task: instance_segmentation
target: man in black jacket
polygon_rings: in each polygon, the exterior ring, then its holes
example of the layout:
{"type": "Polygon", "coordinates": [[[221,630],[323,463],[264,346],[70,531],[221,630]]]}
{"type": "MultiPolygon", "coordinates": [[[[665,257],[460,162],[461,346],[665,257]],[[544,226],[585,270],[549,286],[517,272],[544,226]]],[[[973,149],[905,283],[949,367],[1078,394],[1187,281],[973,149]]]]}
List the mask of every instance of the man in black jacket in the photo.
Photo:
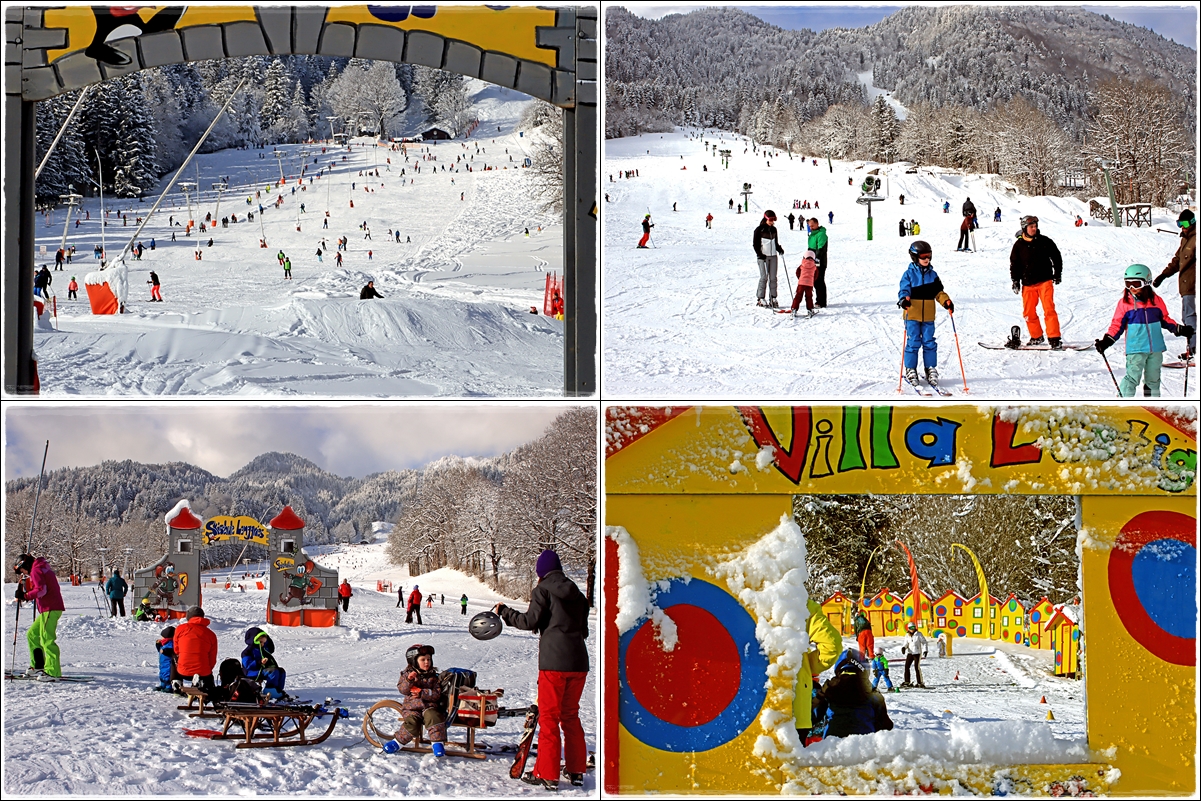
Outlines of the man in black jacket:
{"type": "Polygon", "coordinates": [[[975,217],[977,212],[976,208],[969,197],[967,197],[962,207],[963,216],[968,216],[975,217]]]}
{"type": "Polygon", "coordinates": [[[1055,243],[1038,231],[1038,218],[1034,216],[1024,216],[1021,221],[1022,228],[1011,250],[1010,259],[1010,274],[1013,292],[1022,296],[1023,313],[1030,337],[1026,346],[1038,345],[1049,341],[1052,350],[1061,350],[1060,326],[1054,303],[1054,285],[1060,284],[1062,273],[1062,257],[1055,243]],[[1046,340],[1037,313],[1037,306],[1041,302],[1046,324],[1046,340]]]}
{"type": "Polygon", "coordinates": [[[360,296],[360,300],[364,300],[374,298],[378,298],[383,299],[383,296],[378,293],[374,287],[373,281],[369,281],[361,291],[360,296]]]}
{"type": "Polygon", "coordinates": [[[759,270],[759,280],[757,288],[757,306],[767,306],[778,309],[777,292],[778,254],[783,256],[784,252],[778,241],[778,234],[775,228],[776,214],[771,209],[765,211],[763,219],[754,232],[753,245],[759,270]],[[770,291],[769,299],[765,302],[765,294],[770,291]]]}
{"type": "Polygon", "coordinates": [[[523,781],[557,790],[560,771],[560,731],[561,727],[565,770],[572,785],[582,786],[587,757],[584,732],[579,719],[579,704],[589,669],[586,641],[588,634],[588,602],[578,588],[564,573],[558,555],[547,549],[537,559],[536,570],[539,580],[533,591],[528,611],[522,613],[498,603],[494,609],[508,625],[521,629],[540,632],[538,693],[539,723],[538,755],[533,772],[523,776],[523,781]]]}

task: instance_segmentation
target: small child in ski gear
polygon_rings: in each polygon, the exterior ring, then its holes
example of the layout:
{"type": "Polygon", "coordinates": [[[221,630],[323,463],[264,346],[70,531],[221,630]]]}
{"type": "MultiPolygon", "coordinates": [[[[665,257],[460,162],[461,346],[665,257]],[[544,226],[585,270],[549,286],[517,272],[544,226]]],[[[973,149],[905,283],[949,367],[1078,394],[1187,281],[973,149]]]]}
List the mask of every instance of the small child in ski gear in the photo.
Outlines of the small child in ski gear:
{"type": "Polygon", "coordinates": [[[220,683],[215,692],[212,700],[222,703],[226,702],[247,703],[258,703],[262,700],[262,696],[256,683],[245,676],[241,664],[237,659],[227,658],[221,664],[218,672],[220,683]]]}
{"type": "Polygon", "coordinates": [[[241,664],[244,675],[249,679],[262,684],[264,695],[277,700],[287,697],[285,690],[286,670],[279,666],[274,656],[275,646],[270,636],[259,627],[252,627],[244,633],[244,641],[247,647],[241,652],[241,664]]]}
{"type": "Polygon", "coordinates": [[[893,729],[893,724],[888,715],[885,699],[868,684],[867,666],[855,649],[846,649],[839,658],[834,667],[834,676],[823,686],[821,694],[829,709],[829,721],[825,733],[825,737],[844,737],[857,734],[870,734],[877,731],[893,729]]]}
{"type": "Polygon", "coordinates": [[[795,313],[798,309],[802,298],[805,300],[807,312],[810,317],[814,316],[813,291],[814,279],[817,271],[816,254],[811,250],[807,250],[796,270],[796,274],[798,282],[795,296],[791,306],[791,311],[795,313]]]}
{"type": "Polygon", "coordinates": [[[651,221],[651,215],[647,213],[641,223],[643,231],[643,235],[637,246],[639,248],[646,248],[650,235],[650,230],[655,226],[651,221]]]}
{"type": "Polygon", "coordinates": [[[954,307],[931,263],[932,250],[929,244],[922,240],[917,240],[909,248],[911,262],[900,282],[898,306],[904,310],[906,337],[904,364],[907,380],[916,386],[918,380],[917,369],[918,350],[921,349],[928,383],[937,385],[937,344],[934,334],[937,303],[952,312],[954,307]]]}
{"type": "Polygon", "coordinates": [[[424,726],[426,739],[433,743],[435,755],[440,756],[446,740],[446,714],[441,707],[443,699],[442,686],[438,671],[433,664],[434,646],[415,644],[406,651],[407,666],[401,671],[397,686],[398,691],[403,698],[401,705],[403,711],[402,728],[396,732],[394,739],[384,746],[385,752],[394,753],[417,737],[424,726]]]}
{"type": "MultiPolygon", "coordinates": [[[[179,678],[176,666],[176,657],[174,645],[175,626],[168,626],[160,632],[160,638],[156,643],[156,649],[159,654],[159,683],[156,689],[163,692],[174,692],[178,689],[177,684],[179,678]]],[[[145,599],[143,603],[149,605],[145,599]]]]}
{"type": "Polygon", "coordinates": [[[138,606],[134,610],[132,615],[135,621],[143,622],[155,620],[157,616],[155,610],[152,608],[149,597],[144,597],[138,606]]]}
{"type": "Polygon", "coordinates": [[[875,691],[879,682],[882,678],[888,691],[896,691],[891,681],[889,674],[889,663],[883,652],[879,652],[871,661],[871,665],[873,678],[871,686],[875,691]]]}
{"type": "Polygon", "coordinates": [[[1155,292],[1151,284],[1151,271],[1146,265],[1132,264],[1126,269],[1124,277],[1125,287],[1106,335],[1094,342],[1098,352],[1103,354],[1126,331],[1126,374],[1119,385],[1122,397],[1133,397],[1140,382],[1144,384],[1144,396],[1160,397],[1161,368],[1166,347],[1162,332],[1164,328],[1181,337],[1191,337],[1194,332],[1192,327],[1175,322],[1170,316],[1165,303],[1155,292]]]}

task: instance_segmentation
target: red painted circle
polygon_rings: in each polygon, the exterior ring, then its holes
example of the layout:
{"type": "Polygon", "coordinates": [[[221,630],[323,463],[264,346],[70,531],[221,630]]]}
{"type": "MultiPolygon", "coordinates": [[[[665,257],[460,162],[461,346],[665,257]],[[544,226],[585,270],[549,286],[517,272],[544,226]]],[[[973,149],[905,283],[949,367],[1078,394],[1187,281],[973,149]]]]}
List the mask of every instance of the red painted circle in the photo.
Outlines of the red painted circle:
{"type": "Polygon", "coordinates": [[[673,651],[664,651],[651,622],[645,622],[631,640],[626,657],[626,665],[639,665],[638,670],[627,670],[627,681],[634,696],[649,712],[664,721],[680,726],[694,727],[709,723],[727,708],[738,692],[741,670],[738,650],[730,634],[714,615],[699,607],[688,604],[675,604],[664,611],[676,623],[678,641],[673,651]]]}

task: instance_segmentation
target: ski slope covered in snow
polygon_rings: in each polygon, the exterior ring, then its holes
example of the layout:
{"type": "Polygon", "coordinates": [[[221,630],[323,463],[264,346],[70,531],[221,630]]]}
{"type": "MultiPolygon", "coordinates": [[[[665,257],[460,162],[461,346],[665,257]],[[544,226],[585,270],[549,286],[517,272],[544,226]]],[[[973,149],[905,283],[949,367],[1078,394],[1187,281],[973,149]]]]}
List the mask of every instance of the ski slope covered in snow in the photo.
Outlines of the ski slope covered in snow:
{"type": "MultiPolygon", "coordinates": [[[[906,175],[904,165],[889,167],[881,191],[888,199],[873,205],[874,239],[866,241],[866,209],[855,202],[870,163],[813,161],[762,148],[756,156],[745,138],[726,133],[706,133],[706,140],[732,150],[729,169],[686,130],[606,141],[601,176],[605,218],[603,241],[603,365],[606,391],[625,398],[896,398],[901,362],[903,325],[897,304],[899,280],[910,262],[907,249],[918,238],[933,245],[933,263],[955,305],[955,320],[970,398],[1113,398],[1117,392],[1096,350],[1057,352],[986,350],[976,343],[1003,344],[1013,324],[1027,337],[1019,298],[1011,292],[1008,259],[1021,214],[1038,215],[1041,231],[1055,241],[1064,258],[1063,281],[1054,290],[1064,343],[1091,343],[1106,331],[1121,295],[1123,270],[1131,263],[1145,263],[1157,276],[1174,253],[1179,239],[1147,228],[1117,228],[1089,218],[1087,203],[1068,197],[1030,197],[1008,192],[995,176],[965,175],[926,166],[906,175]],[[783,255],[777,296],[787,308],[807,239],[802,230],[789,230],[787,215],[818,217],[828,233],[828,307],[810,319],[780,314],[754,306],[758,273],[751,239],[765,209],[775,210],[783,255]],[[956,253],[962,203],[970,196],[978,211],[977,252],[956,253]],[[650,211],[654,225],[651,249],[636,249],[642,217],[650,211]],[[743,182],[751,183],[750,214],[738,215],[728,202],[740,203],[743,182]],[[920,236],[899,237],[900,219],[918,221],[920,236]],[[820,203],[820,209],[793,210],[793,199],[820,203]],[[1077,213],[1092,225],[1074,228],[1077,213]],[[992,222],[996,207],[1001,207],[1002,223],[992,222]],[[714,216],[712,231],[704,226],[708,213],[714,216]],[[637,169],[638,178],[618,177],[637,169]]],[[[941,384],[961,395],[963,383],[951,318],[940,310],[936,330],[941,384]]],[[[1175,276],[1158,288],[1173,318],[1179,320],[1180,299],[1175,276]]],[[[1163,396],[1182,396],[1184,370],[1163,370],[1163,396]]],[[[1123,340],[1105,354],[1118,377],[1124,372],[1123,340]]],[[[1176,231],[1174,212],[1154,209],[1153,226],[1176,231]]],[[[1166,334],[1169,362],[1186,348],[1185,340],[1166,334]]]]}
{"type": "MultiPolygon", "coordinates": [[[[415,643],[433,644],[437,668],[460,667],[477,671],[480,688],[504,688],[503,708],[523,707],[537,700],[538,635],[506,627],[497,639],[480,643],[465,630],[470,617],[502,600],[524,610],[526,603],[500,597],[473,578],[446,568],[412,579],[403,568],[387,564],[383,545],[309,548],[317,561],[349,579],[355,594],[338,628],[317,629],[268,626],[262,622],[268,594],[233,573],[233,590],[223,589],[229,570],[205,573],[203,606],[219,641],[218,661],[240,657],[245,629],[260,625],[276,640],[278,662],[287,670],[287,692],[303,700],[339,699],[350,714],[324,743],[305,747],[238,750],[232,741],[213,741],[185,736],[184,729],[212,728],[221,721],[187,718],[176,695],[156,692],[158,660],[155,644],[162,625],[99,614],[91,585],[62,587],[66,609],[57,628],[64,672],[98,676],[91,684],[6,682],[4,688],[4,788],[7,795],[184,796],[492,796],[539,795],[546,791],[509,778],[512,753],[497,753],[482,761],[408,753],[387,755],[362,740],[362,714],[376,701],[397,696],[395,687],[407,647],[415,643]],[[406,595],[416,580],[424,593],[446,594],[447,603],[422,610],[424,625],[404,624],[404,610],[396,608],[396,593],[376,593],[376,578],[403,583],[406,595]],[[469,595],[468,616],[460,615],[459,596],[469,595]]],[[[589,651],[593,666],[580,706],[589,752],[597,748],[597,625],[590,621],[589,651]]],[[[478,741],[497,747],[517,744],[524,720],[502,717],[496,727],[480,731],[478,741]]],[[[28,605],[22,609],[17,664],[22,670],[28,660],[23,635],[30,619],[28,605]]],[[[560,793],[596,795],[596,774],[587,773],[584,788],[571,788],[563,778],[560,793]]],[[[13,584],[5,585],[6,632],[14,622],[13,584]]],[[[465,730],[451,726],[450,739],[461,740],[465,730]]]]}
{"type": "MultiPolygon", "coordinates": [[[[476,81],[472,86],[481,125],[470,138],[408,146],[407,156],[366,138],[354,139],[348,151],[318,144],[280,146],[287,183],[277,188],[281,170],[270,148],[200,154],[179,181],[197,181],[204,199],[191,198],[197,225],[219,207],[212,183],[229,178],[215,220],[236,213],[238,222],[202,233],[168,225],[188,218],[184,195],[174,188],[138,238],[147,247],[141,261],[128,256],[131,300],[124,315],[91,315],[83,277],[100,266],[92,251],[101,241],[99,198],[83,201],[91,218],[68,228],[67,244],[77,248],[73,263],[53,273],[58,315],[54,331],[43,325],[34,332],[42,394],[49,396],[208,395],[319,395],[343,397],[561,395],[564,324],[541,314],[546,273],[562,270],[562,225],[557,218],[535,211],[521,165],[532,143],[513,129],[529,97],[476,81]],[[149,270],[158,272],[164,302],[150,303],[149,270]],[[359,301],[359,291],[372,279],[383,300],[359,301]],[[292,280],[287,281],[276,255],[282,249],[292,262],[292,280]],[[341,268],[335,262],[337,238],[349,238],[341,268]],[[71,275],[80,283],[78,301],[66,298],[71,275]],[[302,165],[307,167],[302,190],[294,189],[302,165]],[[282,190],[282,207],[272,205],[282,190]],[[329,228],[321,228],[328,208],[329,228]]],[[[114,257],[137,229],[136,219],[149,211],[170,174],[142,203],[108,197],[107,253],[114,257]]],[[[52,263],[63,232],[64,212],[60,209],[36,221],[37,264],[52,263]]]]}

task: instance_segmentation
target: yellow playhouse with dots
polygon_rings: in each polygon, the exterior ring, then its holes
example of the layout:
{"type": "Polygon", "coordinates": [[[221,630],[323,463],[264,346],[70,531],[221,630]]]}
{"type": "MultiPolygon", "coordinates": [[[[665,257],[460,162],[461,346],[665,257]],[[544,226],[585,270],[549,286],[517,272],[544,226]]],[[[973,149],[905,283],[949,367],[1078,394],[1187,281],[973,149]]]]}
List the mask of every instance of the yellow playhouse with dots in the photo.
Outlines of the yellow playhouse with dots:
{"type": "MultiPolygon", "coordinates": [[[[931,406],[729,407],[609,407],[606,411],[603,731],[606,793],[619,794],[939,793],[1057,795],[1087,793],[1196,796],[1196,409],[1125,406],[987,407],[952,404],[931,406]],[[979,562],[980,592],[964,587],[914,599],[887,588],[866,592],[866,611],[876,635],[898,635],[914,608],[929,633],[953,630],[958,637],[994,638],[1055,651],[1055,674],[1083,676],[1085,746],[1078,761],[1023,764],[920,762],[916,754],[831,765],[816,764],[799,750],[792,710],[794,682],[806,648],[805,538],[793,519],[793,496],[825,494],[1064,495],[1076,498],[1080,586],[1079,607],[990,594],[979,562]]],[[[824,608],[845,635],[858,597],[810,599],[808,609],[824,608]]]]}

